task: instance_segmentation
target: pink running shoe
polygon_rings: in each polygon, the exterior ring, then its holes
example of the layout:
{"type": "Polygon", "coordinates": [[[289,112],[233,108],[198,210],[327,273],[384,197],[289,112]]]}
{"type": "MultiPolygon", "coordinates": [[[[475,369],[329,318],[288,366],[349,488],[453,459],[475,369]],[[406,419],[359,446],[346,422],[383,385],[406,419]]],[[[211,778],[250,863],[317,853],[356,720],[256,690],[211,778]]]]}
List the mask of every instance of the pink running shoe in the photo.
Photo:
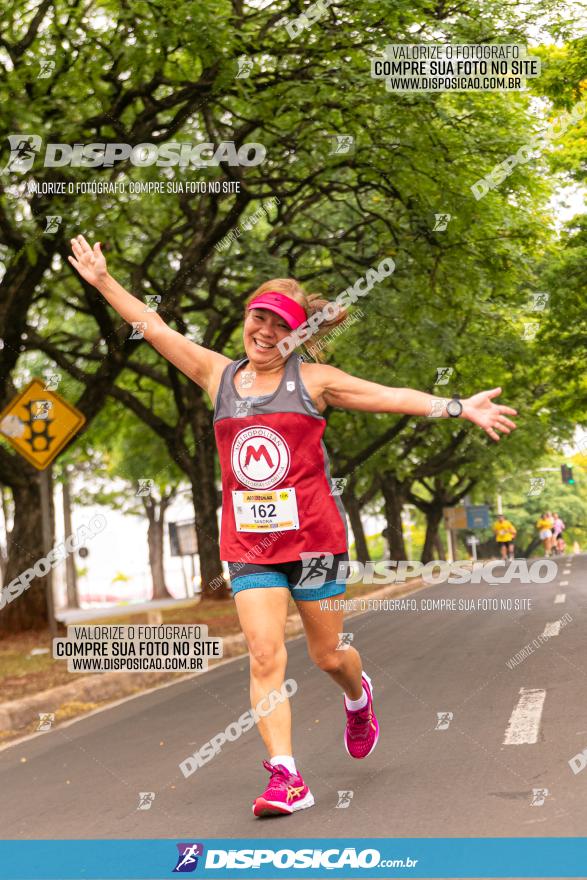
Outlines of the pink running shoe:
{"type": "Polygon", "coordinates": [[[308,787],[304,782],[300,774],[292,775],[282,764],[272,765],[267,761],[263,761],[263,765],[272,774],[269,783],[264,793],[253,802],[253,814],[258,817],[283,814],[290,814],[295,811],[313,806],[314,799],[308,787]]]}
{"type": "Polygon", "coordinates": [[[366,758],[374,749],[378,741],[379,735],[379,725],[373,710],[373,690],[370,678],[363,672],[362,676],[363,686],[367,693],[368,699],[366,706],[359,710],[353,711],[348,709],[344,701],[347,718],[347,722],[344,737],[344,741],[347,752],[352,757],[358,759],[366,758]]]}

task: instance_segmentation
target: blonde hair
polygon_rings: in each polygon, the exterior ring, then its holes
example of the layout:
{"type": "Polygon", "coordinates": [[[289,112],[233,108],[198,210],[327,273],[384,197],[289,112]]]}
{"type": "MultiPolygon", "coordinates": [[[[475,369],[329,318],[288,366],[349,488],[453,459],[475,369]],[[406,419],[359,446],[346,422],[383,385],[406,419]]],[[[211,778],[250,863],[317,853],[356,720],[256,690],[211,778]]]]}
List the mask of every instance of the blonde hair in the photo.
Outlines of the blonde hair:
{"type": "MultiPolygon", "coordinates": [[[[279,292],[289,297],[304,308],[307,320],[317,312],[321,311],[325,306],[332,302],[315,293],[307,293],[301,285],[293,278],[276,278],[263,283],[247,298],[245,305],[245,319],[248,314],[248,306],[253,299],[262,294],[271,291],[279,292]]],[[[324,320],[311,338],[304,343],[303,347],[313,359],[320,362],[325,360],[324,351],[326,346],[318,346],[311,339],[317,340],[326,335],[335,327],[345,321],[348,315],[347,309],[341,306],[335,318],[324,320]]]]}

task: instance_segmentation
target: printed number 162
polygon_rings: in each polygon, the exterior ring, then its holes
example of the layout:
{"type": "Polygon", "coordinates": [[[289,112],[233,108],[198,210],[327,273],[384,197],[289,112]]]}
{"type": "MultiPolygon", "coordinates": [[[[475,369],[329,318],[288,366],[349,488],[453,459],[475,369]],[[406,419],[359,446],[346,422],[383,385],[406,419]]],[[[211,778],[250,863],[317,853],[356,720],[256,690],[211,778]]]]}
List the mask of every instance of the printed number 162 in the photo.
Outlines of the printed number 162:
{"type": "Polygon", "coordinates": [[[257,505],[253,504],[252,507],[254,517],[262,517],[260,518],[270,517],[275,515],[275,504],[264,505],[264,504],[257,505]]]}

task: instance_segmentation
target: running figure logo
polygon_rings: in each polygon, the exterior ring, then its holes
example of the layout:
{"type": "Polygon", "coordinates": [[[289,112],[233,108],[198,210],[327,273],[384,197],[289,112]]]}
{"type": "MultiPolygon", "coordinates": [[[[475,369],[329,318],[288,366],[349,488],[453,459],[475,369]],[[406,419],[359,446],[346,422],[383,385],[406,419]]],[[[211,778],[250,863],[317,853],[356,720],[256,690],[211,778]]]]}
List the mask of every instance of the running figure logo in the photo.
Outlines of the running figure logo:
{"type": "Polygon", "coordinates": [[[536,788],[532,790],[532,799],[530,805],[533,806],[542,806],[544,803],[546,798],[549,794],[549,790],[546,788],[536,788]]]}
{"type": "Polygon", "coordinates": [[[336,808],[347,808],[350,806],[351,800],[354,794],[354,790],[348,790],[344,791],[338,791],[338,803],[336,804],[336,808]]]}
{"type": "Polygon", "coordinates": [[[540,326],[538,322],[526,322],[523,324],[524,330],[521,338],[524,340],[534,340],[538,332],[540,326]]]}
{"type": "Polygon", "coordinates": [[[156,312],[160,303],[162,299],[161,295],[155,294],[148,294],[145,298],[145,307],[144,311],[156,312]]]}
{"type": "Polygon", "coordinates": [[[252,370],[246,370],[241,373],[240,379],[240,386],[243,388],[249,388],[253,386],[256,375],[256,371],[252,370]]]}
{"type": "Polygon", "coordinates": [[[139,497],[146,497],[150,496],[152,489],[154,485],[154,480],[150,478],[140,478],[138,481],[138,487],[137,492],[134,494],[139,497]]]}
{"type": "Polygon", "coordinates": [[[154,802],[155,796],[155,792],[139,792],[139,804],[136,810],[149,810],[154,802]]]}
{"type": "Polygon", "coordinates": [[[247,56],[243,55],[237,59],[238,71],[235,78],[248,78],[253,68],[254,64],[247,56]]]}
{"type": "Polygon", "coordinates": [[[351,646],[351,642],[353,641],[354,635],[352,632],[343,632],[338,634],[339,641],[336,650],[348,650],[351,646]]]}
{"type": "Polygon", "coordinates": [[[332,141],[329,153],[331,155],[347,154],[348,153],[354,152],[354,137],[351,135],[344,135],[326,135],[332,141]]]}
{"type": "Polygon", "coordinates": [[[437,367],[436,370],[437,373],[435,382],[433,383],[436,385],[447,385],[451,376],[455,369],[451,367],[437,367]]]}
{"type": "Polygon", "coordinates": [[[39,713],[39,724],[36,731],[45,731],[50,730],[53,723],[55,719],[55,713],[39,713]]]}
{"type": "Polygon", "coordinates": [[[178,860],[173,872],[194,872],[198,863],[198,857],[202,856],[204,849],[202,843],[176,843],[179,853],[178,860]]]}
{"type": "Polygon", "coordinates": [[[51,414],[52,408],[52,404],[50,400],[39,399],[37,400],[31,401],[31,407],[30,411],[32,420],[47,420],[51,414]]]}
{"type": "Polygon", "coordinates": [[[451,214],[443,213],[435,213],[435,220],[432,232],[433,231],[446,231],[448,225],[451,220],[451,214]]]}
{"type": "Polygon", "coordinates": [[[144,333],[148,326],[146,322],[135,322],[131,322],[133,329],[131,334],[127,339],[134,340],[142,340],[144,337],[144,333]]]}
{"type": "Polygon", "coordinates": [[[343,494],[348,478],[342,477],[337,477],[331,479],[332,488],[330,494],[332,496],[340,496],[343,494]]]}
{"type": "Polygon", "coordinates": [[[52,402],[45,400],[33,400],[24,405],[29,415],[29,419],[23,420],[16,416],[9,416],[3,421],[2,431],[10,436],[22,437],[24,428],[28,427],[30,431],[30,437],[26,437],[24,442],[28,444],[33,452],[49,450],[55,438],[50,432],[51,426],[55,420],[52,417],[52,402]],[[6,428],[12,429],[12,433],[7,432],[6,428]],[[6,419],[11,419],[9,423],[5,425],[6,419]],[[18,427],[22,424],[22,432],[18,427]]]}
{"type": "Polygon", "coordinates": [[[531,311],[543,311],[548,308],[550,296],[548,293],[532,293],[532,300],[531,311]]]}
{"type": "Polygon", "coordinates": [[[437,723],[435,729],[438,730],[444,730],[448,729],[453,718],[454,717],[452,712],[437,712],[437,723]]]}
{"type": "Polygon", "coordinates": [[[35,156],[39,151],[43,140],[37,135],[28,135],[16,134],[8,136],[11,152],[6,165],[2,170],[4,173],[9,172],[24,173],[30,170],[34,164],[35,156]]]}
{"type": "Polygon", "coordinates": [[[236,400],[234,403],[235,408],[234,411],[234,416],[240,418],[247,417],[250,413],[252,406],[252,401],[247,399],[242,400],[236,400]]]}
{"type": "Polygon", "coordinates": [[[329,552],[300,552],[300,558],[302,562],[302,573],[296,588],[307,588],[312,589],[324,585],[327,576],[331,571],[332,565],[334,558],[333,554],[329,552]]]}
{"type": "Polygon", "coordinates": [[[55,69],[56,64],[54,60],[48,59],[40,62],[40,70],[36,78],[50,78],[52,74],[55,69]]]}
{"type": "Polygon", "coordinates": [[[45,233],[53,233],[58,231],[62,220],[62,215],[47,215],[45,219],[46,221],[46,226],[44,230],[45,233]]]}
{"type": "Polygon", "coordinates": [[[50,374],[47,378],[44,386],[46,390],[57,390],[59,383],[61,379],[61,374],[50,374]]]}
{"type": "Polygon", "coordinates": [[[534,497],[540,495],[545,485],[545,479],[542,477],[530,477],[530,489],[527,494],[528,497],[534,497]]]}

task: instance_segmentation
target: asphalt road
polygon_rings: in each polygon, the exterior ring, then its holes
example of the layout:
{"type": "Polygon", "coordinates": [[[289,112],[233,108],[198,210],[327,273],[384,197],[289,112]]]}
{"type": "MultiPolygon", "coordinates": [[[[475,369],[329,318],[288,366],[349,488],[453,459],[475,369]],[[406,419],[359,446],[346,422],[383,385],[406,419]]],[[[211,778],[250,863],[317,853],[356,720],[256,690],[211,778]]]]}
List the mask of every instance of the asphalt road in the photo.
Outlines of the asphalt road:
{"type": "Polygon", "coordinates": [[[436,586],[411,594],[415,600],[464,599],[531,600],[527,610],[416,611],[378,610],[351,617],[347,624],[375,686],[375,705],[382,731],[376,751],[365,761],[352,761],[343,747],[344,715],[340,690],[308,660],[303,637],[290,642],[288,675],[299,683],[292,701],[296,760],[316,799],[316,806],[288,817],[260,820],[253,818],[250,803],[266,786],[262,743],[255,729],[226,744],[219,755],[186,780],[177,765],[248,709],[248,659],[239,657],[207,673],[136,698],[0,751],[0,791],[10,800],[3,810],[3,839],[217,837],[309,837],[584,836],[587,825],[587,770],[574,774],[567,762],[587,747],[586,671],[587,556],[564,557],[553,584],[436,586]],[[510,669],[506,662],[537,638],[535,652],[510,669]],[[150,810],[138,810],[139,792],[156,792],[150,810]],[[546,628],[567,615],[558,635],[539,640],[546,628]],[[349,807],[337,807],[339,791],[353,791],[349,807]],[[438,713],[453,713],[447,728],[438,730],[438,713]],[[535,789],[549,789],[542,805],[532,804],[535,789]]]}

